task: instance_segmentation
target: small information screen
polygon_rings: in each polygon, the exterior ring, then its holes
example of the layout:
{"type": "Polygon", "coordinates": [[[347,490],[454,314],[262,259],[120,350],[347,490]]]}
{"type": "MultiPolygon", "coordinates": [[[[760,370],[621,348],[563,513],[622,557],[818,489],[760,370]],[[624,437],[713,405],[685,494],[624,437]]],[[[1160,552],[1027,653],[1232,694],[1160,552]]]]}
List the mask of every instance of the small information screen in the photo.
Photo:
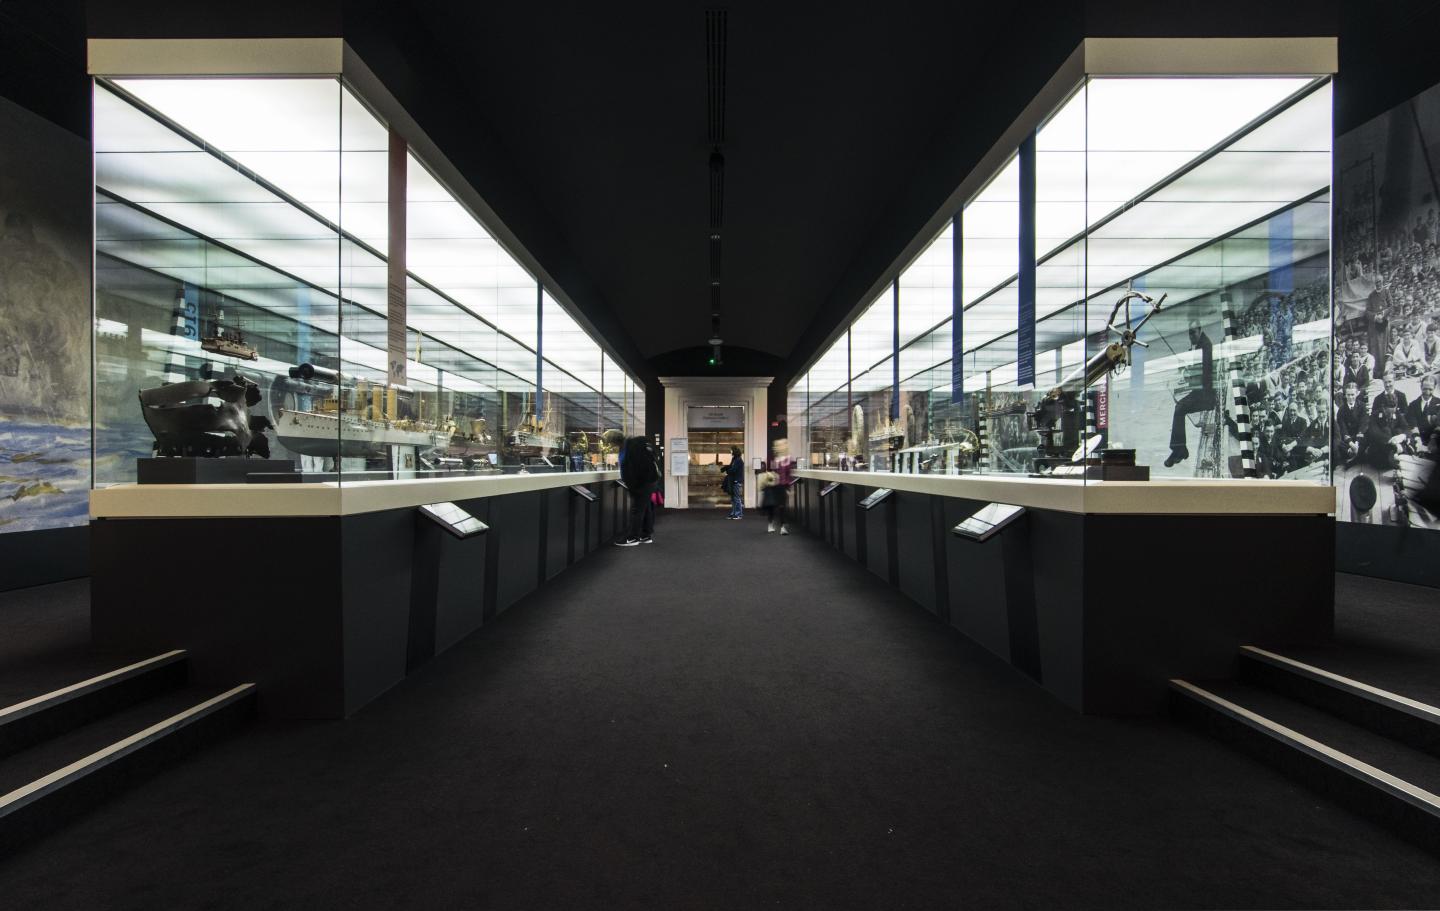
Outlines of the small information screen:
{"type": "Polygon", "coordinates": [[[952,531],[957,535],[975,541],[985,541],[1024,514],[1026,508],[1007,504],[989,503],[957,525],[952,531]]]}
{"type": "Polygon", "coordinates": [[[572,485],[570,489],[575,493],[584,499],[589,502],[594,502],[597,498],[597,494],[584,485],[572,485]]]}
{"type": "Polygon", "coordinates": [[[858,506],[863,509],[869,510],[885,500],[893,493],[893,489],[885,488],[881,488],[874,491],[863,499],[859,501],[858,506]]]}
{"type": "Polygon", "coordinates": [[[840,482],[833,482],[825,485],[819,492],[819,497],[826,497],[840,487],[840,482]]]}
{"type": "Polygon", "coordinates": [[[489,528],[486,524],[477,519],[453,502],[445,502],[423,505],[419,507],[422,514],[442,527],[455,536],[462,539],[486,532],[489,528]]]}

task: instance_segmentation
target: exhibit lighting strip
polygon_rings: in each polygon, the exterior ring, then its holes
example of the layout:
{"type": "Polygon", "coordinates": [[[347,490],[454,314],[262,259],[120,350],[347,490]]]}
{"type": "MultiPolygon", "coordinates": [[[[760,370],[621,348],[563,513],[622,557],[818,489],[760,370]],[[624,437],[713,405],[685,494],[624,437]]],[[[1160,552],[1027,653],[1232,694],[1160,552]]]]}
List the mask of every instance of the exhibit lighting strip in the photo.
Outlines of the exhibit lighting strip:
{"type": "MultiPolygon", "coordinates": [[[[348,242],[383,263],[387,257],[373,246],[305,203],[224,151],[218,148],[124,88],[109,80],[97,78],[96,82],[118,98],[227,167],[233,170],[334,234],[338,241],[348,242]]],[[[97,190],[122,203],[229,252],[243,257],[278,274],[337,300],[359,308],[383,320],[386,314],[280,269],[244,251],[216,240],[97,186],[97,190]]],[[[538,351],[411,270],[406,271],[407,278],[524,351],[536,356],[538,377],[538,351]]],[[[412,324],[411,328],[454,350],[513,377],[528,386],[533,385],[529,380],[445,338],[447,331],[412,324]]],[[[563,371],[579,385],[602,397],[605,393],[552,362],[550,367],[563,371]]],[[[314,325],[320,331],[327,331],[324,326],[314,325]]],[[[336,150],[342,157],[345,150],[336,150]]]]}
{"type": "MultiPolygon", "coordinates": [[[[340,303],[362,310],[383,321],[384,315],[366,306],[278,268],[234,247],[199,233],[186,226],[97,186],[95,191],[116,204],[128,207],[203,242],[253,263],[296,285],[303,286],[340,303]]],[[[356,363],[384,371],[387,357],[384,350],[352,336],[336,335],[332,326],[315,317],[304,321],[248,301],[241,295],[228,292],[216,292],[235,300],[266,311],[278,319],[305,324],[325,335],[338,339],[345,338],[347,343],[343,348],[344,356],[356,363]],[[370,360],[352,358],[355,347],[373,350],[374,354],[370,360]]],[[[450,344],[442,339],[434,339],[437,343],[500,373],[505,373],[526,386],[530,384],[524,377],[484,360],[473,353],[450,344]]],[[[97,255],[178,282],[186,281],[183,277],[97,249],[97,255]]],[[[176,338],[199,349],[199,343],[176,338]]],[[[438,369],[423,364],[424,370],[438,369]]],[[[291,365],[281,368],[282,373],[291,365]]],[[[97,245],[103,243],[97,237],[97,245]]]]}

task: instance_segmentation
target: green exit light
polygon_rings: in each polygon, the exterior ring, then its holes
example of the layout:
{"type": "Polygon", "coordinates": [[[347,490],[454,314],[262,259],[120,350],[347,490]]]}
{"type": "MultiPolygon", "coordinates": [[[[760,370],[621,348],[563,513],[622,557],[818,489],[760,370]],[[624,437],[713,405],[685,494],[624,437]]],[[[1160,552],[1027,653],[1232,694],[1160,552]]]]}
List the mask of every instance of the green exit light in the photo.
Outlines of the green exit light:
{"type": "Polygon", "coordinates": [[[708,359],[708,364],[712,366],[716,364],[716,358],[712,357],[708,359]]]}

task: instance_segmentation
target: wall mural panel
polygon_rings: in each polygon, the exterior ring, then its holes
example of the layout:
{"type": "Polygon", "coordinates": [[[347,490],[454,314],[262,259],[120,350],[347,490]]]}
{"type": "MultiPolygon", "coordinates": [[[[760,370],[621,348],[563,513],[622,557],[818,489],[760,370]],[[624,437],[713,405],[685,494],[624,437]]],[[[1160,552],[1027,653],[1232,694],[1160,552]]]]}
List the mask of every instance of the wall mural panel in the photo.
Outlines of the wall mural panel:
{"type": "Polygon", "coordinates": [[[1440,400],[1435,393],[1440,371],[1440,169],[1440,85],[1340,137],[1336,145],[1339,193],[1337,197],[1333,459],[1339,521],[1440,529],[1440,473],[1434,470],[1440,454],[1440,400]]]}
{"type": "Polygon", "coordinates": [[[86,524],[91,462],[89,415],[90,381],[89,281],[90,205],[89,153],[85,141],[0,98],[0,533],[86,524]]]}

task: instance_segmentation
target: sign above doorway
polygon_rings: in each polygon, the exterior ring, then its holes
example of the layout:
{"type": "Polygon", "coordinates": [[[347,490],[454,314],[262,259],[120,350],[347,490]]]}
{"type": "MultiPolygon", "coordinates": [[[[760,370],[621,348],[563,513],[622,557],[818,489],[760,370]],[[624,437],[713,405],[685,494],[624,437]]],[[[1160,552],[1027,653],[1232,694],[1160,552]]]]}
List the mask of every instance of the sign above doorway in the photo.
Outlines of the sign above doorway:
{"type": "Polygon", "coordinates": [[[745,410],[743,406],[700,406],[692,405],[687,408],[687,425],[689,429],[726,429],[743,430],[745,426],[745,410]]]}

